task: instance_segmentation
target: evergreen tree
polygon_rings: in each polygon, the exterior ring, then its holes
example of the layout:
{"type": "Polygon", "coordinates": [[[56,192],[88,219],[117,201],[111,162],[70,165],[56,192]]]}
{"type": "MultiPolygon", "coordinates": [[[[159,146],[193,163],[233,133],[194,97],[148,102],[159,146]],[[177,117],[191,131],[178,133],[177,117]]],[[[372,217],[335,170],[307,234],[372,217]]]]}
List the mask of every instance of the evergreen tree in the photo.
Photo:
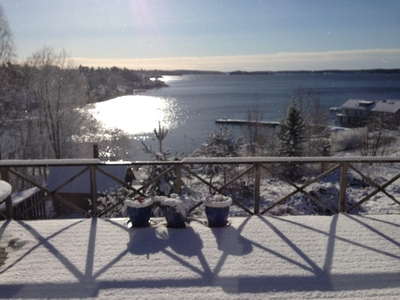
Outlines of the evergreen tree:
{"type": "Polygon", "coordinates": [[[305,122],[297,105],[295,100],[293,100],[290,105],[285,116],[281,119],[280,126],[280,130],[278,136],[281,142],[281,153],[283,156],[290,157],[303,156],[303,144],[305,140],[305,122]]]}
{"type": "MultiPolygon", "coordinates": [[[[238,157],[241,155],[243,144],[243,137],[236,138],[234,134],[233,130],[228,130],[228,127],[226,126],[222,126],[213,133],[208,133],[205,141],[200,147],[200,148],[193,153],[193,156],[198,157],[238,157]]],[[[232,173],[234,168],[230,165],[225,165],[212,164],[201,166],[200,172],[206,175],[209,179],[210,185],[214,177],[220,173],[223,173],[224,183],[228,182],[227,181],[228,173],[232,173]]]]}
{"type": "Polygon", "coordinates": [[[243,137],[236,138],[232,129],[230,131],[226,125],[222,126],[213,133],[208,133],[205,141],[200,147],[194,154],[194,156],[213,157],[236,157],[240,156],[243,144],[243,137]]]}

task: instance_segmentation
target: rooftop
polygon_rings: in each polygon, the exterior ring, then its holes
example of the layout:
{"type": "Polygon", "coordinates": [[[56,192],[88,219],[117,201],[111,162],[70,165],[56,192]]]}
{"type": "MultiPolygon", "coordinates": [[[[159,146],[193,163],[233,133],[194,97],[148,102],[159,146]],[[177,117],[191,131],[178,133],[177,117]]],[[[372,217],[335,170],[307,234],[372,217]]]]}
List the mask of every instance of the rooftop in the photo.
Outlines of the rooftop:
{"type": "Polygon", "coordinates": [[[168,299],[172,298],[199,299],[247,299],[362,298],[367,297],[379,299],[397,298],[400,285],[400,234],[400,219],[398,215],[367,216],[339,214],[332,216],[299,216],[275,217],[254,216],[245,218],[230,218],[230,225],[223,228],[207,228],[203,219],[191,219],[186,229],[167,228],[161,219],[153,219],[153,225],[146,228],[129,228],[125,223],[126,219],[77,219],[30,221],[0,221],[0,247],[5,248],[8,255],[4,265],[0,267],[0,299],[70,298],[83,299],[168,299]]]}
{"type": "Polygon", "coordinates": [[[351,109],[364,110],[378,112],[392,113],[396,113],[400,111],[400,100],[394,100],[388,99],[373,101],[364,100],[360,99],[350,99],[344,103],[340,108],[343,109],[351,109]]]}

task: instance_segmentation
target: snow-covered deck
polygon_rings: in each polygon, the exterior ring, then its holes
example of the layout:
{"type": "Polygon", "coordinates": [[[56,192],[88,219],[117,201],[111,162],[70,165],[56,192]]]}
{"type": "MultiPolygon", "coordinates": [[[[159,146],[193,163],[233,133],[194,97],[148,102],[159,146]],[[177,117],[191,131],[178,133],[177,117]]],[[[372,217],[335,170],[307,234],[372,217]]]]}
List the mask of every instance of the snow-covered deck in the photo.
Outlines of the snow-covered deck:
{"type": "Polygon", "coordinates": [[[400,219],[399,215],[359,216],[338,214],[331,217],[323,216],[307,216],[230,218],[231,225],[224,228],[211,229],[204,226],[204,220],[192,219],[190,225],[183,229],[169,229],[162,223],[147,228],[129,229],[124,223],[125,219],[83,219],[28,221],[0,221],[0,247],[6,247],[8,255],[4,266],[0,267],[0,299],[65,298],[87,299],[91,298],[108,299],[259,299],[359,298],[368,297],[379,299],[398,298],[400,289],[400,219]]]}

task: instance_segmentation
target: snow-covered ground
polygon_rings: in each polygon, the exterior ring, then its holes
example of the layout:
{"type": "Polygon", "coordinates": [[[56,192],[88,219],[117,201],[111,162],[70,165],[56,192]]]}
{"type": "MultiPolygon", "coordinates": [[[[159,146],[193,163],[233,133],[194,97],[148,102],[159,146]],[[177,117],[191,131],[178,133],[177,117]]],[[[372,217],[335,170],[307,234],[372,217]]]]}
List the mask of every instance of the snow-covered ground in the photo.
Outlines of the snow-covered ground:
{"type": "Polygon", "coordinates": [[[400,219],[398,215],[361,216],[339,214],[332,216],[298,216],[274,217],[268,216],[230,217],[231,226],[215,229],[206,228],[202,219],[192,219],[186,228],[180,229],[167,228],[163,222],[146,228],[128,228],[125,224],[125,219],[78,219],[31,221],[0,221],[0,247],[5,247],[8,255],[4,266],[0,267],[0,299],[36,299],[40,298],[97,299],[296,299],[350,298],[398,299],[400,287],[400,219]]]}

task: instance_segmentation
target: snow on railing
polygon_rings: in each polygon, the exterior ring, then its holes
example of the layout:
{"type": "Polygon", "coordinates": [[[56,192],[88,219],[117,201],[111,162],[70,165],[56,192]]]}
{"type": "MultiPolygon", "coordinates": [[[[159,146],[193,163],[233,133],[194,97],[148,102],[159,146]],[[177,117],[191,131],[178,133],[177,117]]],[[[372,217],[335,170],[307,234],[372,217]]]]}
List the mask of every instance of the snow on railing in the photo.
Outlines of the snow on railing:
{"type": "MultiPolygon", "coordinates": [[[[146,196],[146,191],[152,184],[165,176],[168,172],[174,172],[176,178],[175,189],[178,194],[182,193],[183,182],[188,175],[207,186],[211,193],[223,193],[237,181],[251,178],[251,182],[253,197],[252,208],[245,204],[238,198],[232,200],[235,205],[249,214],[264,214],[271,211],[298,193],[305,195],[309,199],[333,213],[345,213],[350,212],[379,193],[383,193],[388,198],[400,205],[399,201],[388,191],[387,187],[394,184],[400,177],[399,169],[400,157],[296,157],[292,158],[284,157],[256,157],[212,158],[206,157],[202,158],[186,158],[181,161],[140,161],[118,162],[103,162],[98,159],[33,160],[0,160],[1,179],[8,182],[12,183],[11,176],[15,176],[19,181],[23,181],[43,192],[44,198],[37,202],[40,203],[49,198],[75,211],[88,217],[103,216],[123,203],[123,198],[117,201],[103,211],[99,211],[97,201],[103,192],[96,179],[100,173],[114,181],[116,185],[132,190],[134,195],[146,196]],[[43,183],[27,175],[19,169],[28,170],[40,167],[49,168],[58,166],[75,167],[81,166],[82,170],[75,175],[64,178],[64,182],[55,188],[50,189],[43,183]],[[105,166],[122,166],[127,168],[154,165],[166,165],[165,170],[150,180],[146,180],[138,185],[132,185],[105,170],[105,166]],[[333,174],[338,178],[338,194],[334,205],[327,203],[320,199],[316,193],[307,189],[317,182],[323,180],[333,174]],[[75,199],[71,200],[62,189],[76,181],[84,172],[88,172],[89,181],[87,182],[90,192],[85,199],[90,199],[90,207],[81,206],[75,199]],[[285,194],[267,203],[261,196],[261,189],[262,181],[266,178],[272,178],[292,187],[290,191],[286,189],[285,194]],[[211,165],[230,166],[235,168],[235,173],[228,178],[224,178],[224,182],[218,186],[201,172],[202,167],[211,165]],[[350,172],[373,189],[352,203],[347,202],[348,179],[350,172]],[[313,174],[303,174],[303,178],[291,179],[281,171],[296,166],[303,166],[320,165],[313,168],[313,174]],[[394,164],[398,168],[391,168],[392,172],[383,172],[387,178],[381,176],[377,179],[369,174],[364,169],[372,165],[388,166],[394,164]]],[[[10,197],[5,202],[5,217],[10,218],[20,218],[13,215],[13,204],[10,197]]],[[[199,200],[190,210],[191,211],[202,205],[203,201],[199,200]]]]}

